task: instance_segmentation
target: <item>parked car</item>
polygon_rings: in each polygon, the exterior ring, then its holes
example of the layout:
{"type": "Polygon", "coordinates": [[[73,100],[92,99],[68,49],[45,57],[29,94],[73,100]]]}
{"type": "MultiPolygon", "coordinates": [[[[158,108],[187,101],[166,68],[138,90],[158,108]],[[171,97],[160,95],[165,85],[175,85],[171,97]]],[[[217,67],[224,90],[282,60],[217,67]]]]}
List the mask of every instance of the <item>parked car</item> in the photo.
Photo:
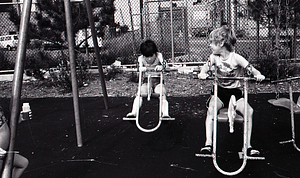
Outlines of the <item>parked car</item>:
{"type": "Polygon", "coordinates": [[[16,34],[12,35],[8,35],[0,36],[0,48],[4,48],[8,50],[16,49],[18,44],[18,35],[16,34]]]}

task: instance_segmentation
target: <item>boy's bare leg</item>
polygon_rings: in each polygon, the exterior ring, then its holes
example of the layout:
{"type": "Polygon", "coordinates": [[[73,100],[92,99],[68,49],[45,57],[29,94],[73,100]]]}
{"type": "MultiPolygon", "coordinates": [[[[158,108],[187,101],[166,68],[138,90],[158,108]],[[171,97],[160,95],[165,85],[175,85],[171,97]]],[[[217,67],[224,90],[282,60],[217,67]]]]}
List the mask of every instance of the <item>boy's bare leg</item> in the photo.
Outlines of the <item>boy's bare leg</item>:
{"type": "MultiPolygon", "coordinates": [[[[130,113],[128,113],[126,117],[129,117],[136,116],[138,108],[139,110],[142,105],[143,100],[142,97],[137,95],[135,99],[134,100],[132,110],[130,113]]],[[[141,93],[139,94],[143,95],[147,94],[147,84],[142,84],[141,89],[141,93]]]]}
{"type": "MultiPolygon", "coordinates": [[[[162,87],[163,87],[162,90],[162,107],[161,105],[162,109],[162,117],[169,117],[169,106],[168,102],[166,98],[166,93],[167,93],[165,88],[163,84],[162,87]]],[[[159,84],[155,87],[154,92],[160,94],[161,90],[161,84],[159,84]]]]}
{"type": "MultiPolygon", "coordinates": [[[[206,140],[205,145],[209,145],[212,146],[213,132],[213,127],[214,111],[214,107],[215,105],[214,100],[214,96],[212,96],[209,103],[209,107],[207,111],[207,115],[205,124],[206,128],[206,140]]],[[[217,99],[217,110],[219,110],[222,106],[221,100],[217,99]]]]}
{"type": "Polygon", "coordinates": [[[168,101],[167,101],[165,96],[163,96],[162,103],[162,117],[169,117],[169,108],[168,110],[169,106],[168,101]]]}
{"type": "MultiPolygon", "coordinates": [[[[248,125],[248,136],[247,140],[248,144],[248,148],[252,147],[251,145],[251,141],[252,127],[252,123],[253,111],[252,107],[248,104],[247,105],[248,109],[247,109],[248,125]]],[[[245,114],[244,104],[244,100],[243,98],[237,101],[237,110],[242,113],[243,117],[245,115],[244,112],[245,114]]]]}
{"type": "Polygon", "coordinates": [[[136,98],[134,100],[132,110],[131,112],[127,114],[127,116],[132,115],[136,116],[137,112],[137,108],[138,109],[141,107],[142,103],[142,97],[136,96],[136,98]]]}
{"type": "Polygon", "coordinates": [[[23,173],[27,167],[29,163],[29,161],[24,157],[18,154],[15,154],[14,157],[14,162],[12,174],[12,178],[19,178],[23,173]]]}

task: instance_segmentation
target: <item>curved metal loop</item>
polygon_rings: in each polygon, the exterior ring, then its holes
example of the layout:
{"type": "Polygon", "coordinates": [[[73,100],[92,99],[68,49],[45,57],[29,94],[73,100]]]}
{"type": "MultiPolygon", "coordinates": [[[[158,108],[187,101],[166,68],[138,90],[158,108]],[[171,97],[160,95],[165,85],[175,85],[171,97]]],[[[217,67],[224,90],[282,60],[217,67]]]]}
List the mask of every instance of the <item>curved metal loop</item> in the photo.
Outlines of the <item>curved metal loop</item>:
{"type": "MultiPolygon", "coordinates": [[[[221,173],[225,175],[236,175],[243,171],[246,165],[247,158],[246,156],[243,156],[243,163],[239,169],[235,171],[231,172],[229,172],[222,170],[219,166],[218,167],[216,150],[217,146],[217,111],[217,107],[215,107],[214,108],[214,116],[213,133],[213,163],[216,169],[221,173]]],[[[246,140],[247,140],[248,130],[248,121],[244,121],[244,135],[243,139],[244,139],[243,145],[243,149],[244,155],[246,155],[247,146],[248,144],[246,140]]],[[[244,100],[244,104],[246,105],[248,101],[246,84],[248,80],[245,77],[244,82],[244,95],[245,99],[244,100]]],[[[214,83],[214,93],[218,94],[218,91],[217,76],[214,83]]],[[[247,107],[245,107],[245,113],[244,118],[247,118],[247,107]]],[[[217,97],[214,97],[214,102],[215,106],[217,105],[217,97]]]]}
{"type": "MultiPolygon", "coordinates": [[[[251,159],[247,155],[248,141],[247,143],[248,135],[248,124],[247,107],[244,107],[245,108],[245,112],[243,118],[244,118],[243,145],[243,153],[242,151],[243,157],[242,155],[243,162],[240,168],[239,168],[235,171],[229,172],[224,170],[220,168],[217,162],[217,155],[216,151],[217,147],[217,116],[217,108],[218,107],[214,107],[214,112],[213,129],[213,149],[212,153],[213,163],[216,169],[221,173],[225,175],[231,176],[236,175],[243,171],[246,165],[248,159],[251,159]]],[[[245,77],[237,77],[234,79],[238,80],[243,80],[244,82],[244,102],[245,106],[248,104],[248,82],[249,80],[253,80],[253,78],[245,77]]],[[[218,92],[218,85],[217,83],[218,77],[214,76],[214,93],[217,94],[218,92]]],[[[214,105],[216,106],[217,104],[217,97],[214,97],[214,105]]],[[[264,160],[264,157],[258,157],[257,160],[264,160]]],[[[228,77],[225,79],[233,79],[233,78],[228,77]]]]}
{"type": "Polygon", "coordinates": [[[141,126],[140,127],[139,120],[137,117],[136,121],[136,125],[139,129],[140,130],[144,132],[151,132],[155,131],[160,127],[161,123],[161,119],[159,119],[159,121],[156,127],[150,129],[146,129],[141,126]]]}
{"type": "MultiPolygon", "coordinates": [[[[161,71],[160,78],[160,85],[161,83],[160,94],[159,111],[159,119],[158,123],[154,128],[148,129],[142,127],[139,123],[139,107],[137,107],[136,124],[137,128],[142,131],[145,132],[151,132],[155,131],[160,127],[162,120],[162,98],[163,84],[162,86],[163,75],[161,71]]],[[[141,97],[141,89],[142,77],[142,73],[140,70],[139,75],[139,81],[138,96],[141,97]]],[[[148,88],[147,86],[148,94],[148,100],[150,100],[150,96],[151,94],[149,89],[150,87],[150,83],[151,74],[149,74],[148,77],[148,88]]],[[[138,100],[138,106],[140,106],[140,100],[138,100]]]]}

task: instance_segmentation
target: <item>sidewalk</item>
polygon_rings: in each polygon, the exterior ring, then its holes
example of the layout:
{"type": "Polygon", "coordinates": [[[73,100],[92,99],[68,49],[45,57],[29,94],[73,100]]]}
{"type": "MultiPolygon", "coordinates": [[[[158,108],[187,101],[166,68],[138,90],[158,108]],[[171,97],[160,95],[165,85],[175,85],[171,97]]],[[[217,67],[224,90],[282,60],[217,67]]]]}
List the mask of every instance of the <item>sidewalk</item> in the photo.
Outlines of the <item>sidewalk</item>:
{"type": "MultiPolygon", "coordinates": [[[[0,74],[0,81],[13,81],[13,74],[0,74]]],[[[24,74],[23,75],[23,80],[27,80],[33,78],[24,74]]]]}

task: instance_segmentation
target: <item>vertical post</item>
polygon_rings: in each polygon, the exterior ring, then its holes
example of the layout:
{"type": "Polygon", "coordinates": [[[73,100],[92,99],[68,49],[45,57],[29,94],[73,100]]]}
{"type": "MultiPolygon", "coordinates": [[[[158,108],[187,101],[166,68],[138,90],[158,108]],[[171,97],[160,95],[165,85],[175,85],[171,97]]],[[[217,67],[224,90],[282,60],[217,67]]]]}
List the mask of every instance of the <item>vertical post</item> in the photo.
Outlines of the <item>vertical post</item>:
{"type": "Polygon", "coordinates": [[[73,103],[74,107],[75,123],[76,127],[77,143],[78,147],[82,147],[82,140],[80,122],[79,104],[78,89],[76,73],[76,64],[75,57],[76,59],[74,45],[75,44],[74,39],[72,24],[72,16],[71,11],[70,0],[64,0],[65,13],[66,23],[67,33],[68,45],[70,62],[71,72],[72,85],[73,103]]]}
{"type": "Polygon", "coordinates": [[[100,52],[98,44],[98,42],[96,34],[94,21],[92,11],[90,0],[85,0],[89,22],[90,28],[91,28],[91,32],[93,40],[94,48],[97,61],[98,67],[98,71],[100,76],[100,80],[102,88],[102,90],[104,98],[105,109],[108,109],[109,107],[108,102],[108,98],[105,81],[104,80],[104,76],[103,72],[102,63],[100,57],[100,52]]]}
{"type": "Polygon", "coordinates": [[[248,130],[249,126],[248,113],[248,106],[247,108],[248,104],[248,80],[246,77],[244,80],[244,117],[243,115],[244,119],[244,135],[243,140],[244,138],[243,146],[243,150],[244,156],[247,155],[247,151],[248,145],[251,143],[248,143],[248,134],[249,134],[248,130]]]}
{"type": "Polygon", "coordinates": [[[85,55],[86,53],[85,57],[87,61],[88,60],[89,61],[89,65],[92,65],[92,61],[90,60],[89,59],[89,52],[88,45],[89,47],[87,36],[88,38],[88,32],[87,28],[84,29],[85,39],[85,55]]]}
{"type": "Polygon", "coordinates": [[[174,61],[175,63],[174,58],[174,36],[173,32],[174,34],[173,29],[173,2],[174,1],[170,0],[170,16],[171,30],[171,42],[172,56],[172,63],[174,67],[174,61]]]}
{"type": "Polygon", "coordinates": [[[140,25],[141,39],[144,39],[143,22],[143,0],[140,0],[140,25]]]}
{"type": "Polygon", "coordinates": [[[292,140],[294,144],[295,140],[295,133],[294,129],[295,131],[294,126],[294,109],[293,102],[294,104],[293,99],[293,95],[292,84],[292,80],[290,80],[288,81],[289,91],[290,107],[291,122],[292,134],[292,140]]]}
{"type": "Polygon", "coordinates": [[[130,0],[128,0],[129,11],[130,15],[131,24],[132,34],[132,41],[133,39],[132,44],[133,52],[135,55],[135,39],[134,28],[132,14],[131,4],[130,0]]]}
{"type": "MultiPolygon", "coordinates": [[[[32,1],[30,0],[25,0],[23,4],[23,10],[21,18],[19,35],[19,41],[17,51],[17,56],[15,64],[13,81],[12,90],[12,94],[10,106],[11,113],[10,114],[10,144],[8,150],[9,151],[13,151],[14,149],[15,141],[17,126],[20,110],[20,101],[22,84],[23,78],[24,64],[26,53],[26,45],[28,28],[29,18],[30,20],[31,5],[32,1]]],[[[2,178],[11,178],[12,176],[12,170],[13,166],[14,154],[7,154],[4,167],[2,174],[2,178]]]]}

